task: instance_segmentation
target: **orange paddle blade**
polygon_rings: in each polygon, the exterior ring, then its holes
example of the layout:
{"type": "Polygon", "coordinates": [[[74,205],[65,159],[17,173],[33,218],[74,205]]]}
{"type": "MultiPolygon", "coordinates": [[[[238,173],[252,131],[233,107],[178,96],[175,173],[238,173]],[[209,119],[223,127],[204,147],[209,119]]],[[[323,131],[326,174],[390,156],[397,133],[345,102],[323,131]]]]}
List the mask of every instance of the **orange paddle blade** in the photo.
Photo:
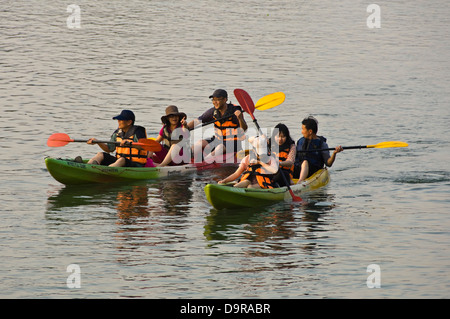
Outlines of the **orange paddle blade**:
{"type": "Polygon", "coordinates": [[[290,187],[288,189],[289,191],[293,201],[296,202],[301,202],[303,201],[301,197],[295,195],[290,187]]]}
{"type": "Polygon", "coordinates": [[[147,151],[156,152],[160,151],[162,148],[161,144],[152,139],[144,138],[140,139],[138,141],[131,144],[138,146],[140,146],[145,150],[147,151]]]}
{"type": "Polygon", "coordinates": [[[52,147],[61,147],[67,145],[68,143],[73,141],[67,134],[63,133],[55,133],[50,136],[47,141],[47,146],[52,147]]]}

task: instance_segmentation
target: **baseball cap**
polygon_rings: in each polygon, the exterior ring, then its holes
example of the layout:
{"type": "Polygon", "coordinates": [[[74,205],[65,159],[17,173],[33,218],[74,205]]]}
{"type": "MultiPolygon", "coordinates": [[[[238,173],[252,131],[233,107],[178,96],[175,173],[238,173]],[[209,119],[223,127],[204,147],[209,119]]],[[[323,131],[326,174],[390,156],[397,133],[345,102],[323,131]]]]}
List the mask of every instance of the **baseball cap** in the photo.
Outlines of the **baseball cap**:
{"type": "Polygon", "coordinates": [[[133,112],[129,110],[122,110],[120,114],[112,118],[115,120],[135,120],[135,116],[133,112]]]}
{"type": "Polygon", "coordinates": [[[223,97],[227,98],[228,96],[227,92],[225,90],[221,89],[218,89],[214,91],[212,95],[209,96],[209,98],[213,98],[214,97],[218,98],[223,97]]]}

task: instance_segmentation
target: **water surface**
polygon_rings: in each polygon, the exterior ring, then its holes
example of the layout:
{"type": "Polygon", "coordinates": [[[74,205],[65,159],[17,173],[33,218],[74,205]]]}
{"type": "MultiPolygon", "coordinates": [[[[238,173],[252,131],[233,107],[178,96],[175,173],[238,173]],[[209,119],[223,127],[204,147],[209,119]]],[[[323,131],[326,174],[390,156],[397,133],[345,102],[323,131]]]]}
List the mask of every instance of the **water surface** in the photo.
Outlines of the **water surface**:
{"type": "MultiPolygon", "coordinates": [[[[368,3],[361,1],[282,1],[154,1],[134,0],[107,2],[77,1],[81,9],[81,29],[67,29],[67,3],[56,1],[8,1],[0,3],[0,105],[2,112],[1,198],[0,259],[1,296],[5,298],[449,298],[449,231],[448,214],[450,185],[448,124],[450,120],[448,15],[445,1],[380,1],[381,29],[369,29],[366,24],[368,3]],[[232,211],[216,211],[207,202],[202,188],[231,172],[219,171],[187,175],[181,178],[128,185],[65,187],[50,177],[44,165],[44,156],[89,158],[99,150],[96,146],[72,143],[62,148],[48,148],[45,141],[54,132],[64,132],[75,138],[108,138],[117,125],[111,118],[125,108],[134,110],[139,125],[145,126],[152,137],[161,129],[160,119],[167,105],[175,104],[192,119],[211,106],[208,96],[217,88],[227,89],[233,102],[232,90],[243,87],[255,99],[280,90],[286,94],[286,102],[273,109],[254,112],[260,126],[270,128],[283,121],[297,140],[300,136],[300,119],[312,113],[319,121],[319,134],[327,137],[329,145],[365,145],[398,140],[411,144],[408,148],[344,151],[332,167],[330,186],[303,196],[308,205],[286,203],[263,208],[232,211]],[[66,267],[76,263],[81,269],[81,289],[68,289],[66,267]],[[367,267],[374,263],[381,267],[381,288],[367,288],[367,267]]],[[[245,116],[250,127],[254,126],[250,117],[245,116]]]]}

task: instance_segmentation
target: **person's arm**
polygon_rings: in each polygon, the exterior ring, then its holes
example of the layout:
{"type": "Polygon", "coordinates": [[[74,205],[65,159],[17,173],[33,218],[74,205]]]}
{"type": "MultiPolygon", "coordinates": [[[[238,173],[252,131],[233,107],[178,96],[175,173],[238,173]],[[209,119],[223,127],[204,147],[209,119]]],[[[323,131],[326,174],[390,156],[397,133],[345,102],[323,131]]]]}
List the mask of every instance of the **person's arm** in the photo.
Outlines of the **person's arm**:
{"type": "MultiPolygon", "coordinates": [[[[91,145],[98,144],[99,147],[105,152],[110,153],[115,151],[115,144],[111,143],[112,144],[104,143],[97,143],[97,139],[95,138],[90,138],[87,142],[87,144],[91,145]]],[[[110,139],[112,143],[116,141],[116,133],[113,133],[110,139]]]]}
{"type": "Polygon", "coordinates": [[[180,122],[181,126],[181,131],[183,138],[184,139],[188,139],[190,136],[190,132],[188,128],[188,124],[185,117],[183,118],[182,118],[180,122]]]}
{"type": "Polygon", "coordinates": [[[258,161],[259,165],[260,163],[262,167],[268,174],[276,174],[278,171],[279,167],[278,167],[276,159],[272,156],[270,159],[269,163],[267,164],[262,161],[258,161]]]}
{"type": "Polygon", "coordinates": [[[188,124],[187,122],[187,127],[190,131],[191,130],[198,125],[199,125],[200,121],[199,119],[193,119],[195,120],[191,120],[188,124]]]}
{"type": "Polygon", "coordinates": [[[289,167],[293,165],[295,161],[296,153],[296,147],[294,143],[293,143],[290,148],[290,150],[286,160],[284,161],[280,161],[279,165],[283,167],[289,167]]]}
{"type": "Polygon", "coordinates": [[[161,143],[163,141],[164,137],[163,138],[164,134],[164,130],[165,126],[164,124],[160,130],[159,134],[156,138],[155,140],[156,142],[161,143]]]}
{"type": "Polygon", "coordinates": [[[331,167],[333,164],[336,158],[336,154],[342,151],[344,151],[343,150],[342,146],[337,146],[330,157],[328,159],[326,162],[326,165],[329,167],[331,167]]]}
{"type": "Polygon", "coordinates": [[[248,126],[244,118],[243,114],[240,110],[236,110],[234,113],[234,114],[237,118],[239,122],[239,126],[245,131],[243,132],[247,131],[248,127],[248,126]]]}
{"type": "Polygon", "coordinates": [[[243,166],[239,166],[237,170],[233,173],[224,179],[219,181],[218,180],[218,184],[221,184],[230,182],[235,180],[244,172],[245,168],[243,166]]]}
{"type": "Polygon", "coordinates": [[[163,137],[160,133],[155,139],[155,141],[159,143],[163,140],[163,137]]]}
{"type": "Polygon", "coordinates": [[[201,123],[205,123],[214,120],[213,116],[214,108],[210,108],[197,118],[191,121],[187,124],[187,128],[190,130],[197,126],[201,123]]]}
{"type": "Polygon", "coordinates": [[[91,145],[96,144],[105,152],[109,152],[108,153],[115,151],[110,149],[106,143],[99,143],[95,142],[98,140],[95,138],[90,138],[87,142],[87,144],[91,145]]]}
{"type": "Polygon", "coordinates": [[[249,159],[249,155],[248,155],[242,159],[240,164],[237,170],[233,173],[227,177],[222,180],[219,181],[218,184],[221,184],[236,180],[248,167],[249,159]]]}

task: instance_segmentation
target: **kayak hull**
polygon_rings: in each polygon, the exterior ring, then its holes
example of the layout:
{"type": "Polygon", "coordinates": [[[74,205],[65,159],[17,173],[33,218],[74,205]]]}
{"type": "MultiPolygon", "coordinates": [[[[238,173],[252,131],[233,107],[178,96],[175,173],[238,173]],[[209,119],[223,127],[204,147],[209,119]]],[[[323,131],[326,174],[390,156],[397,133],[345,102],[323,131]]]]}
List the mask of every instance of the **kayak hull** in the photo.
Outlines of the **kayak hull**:
{"type": "MultiPolygon", "coordinates": [[[[207,184],[204,189],[206,197],[210,204],[216,209],[235,208],[244,208],[265,206],[284,201],[288,201],[292,199],[291,195],[287,188],[288,187],[283,187],[271,189],[238,188],[227,185],[211,184],[207,184]]],[[[328,169],[324,168],[314,174],[304,182],[300,184],[291,185],[290,187],[294,193],[299,196],[301,193],[314,190],[325,186],[329,183],[330,177],[328,169]]]]}
{"type": "Polygon", "coordinates": [[[59,159],[47,157],[45,163],[48,171],[53,178],[59,182],[66,185],[90,184],[97,183],[110,183],[146,180],[152,180],[210,169],[214,169],[227,166],[235,166],[238,160],[232,161],[228,160],[221,162],[206,163],[206,162],[181,165],[176,166],[154,167],[113,167],[76,162],[71,159],[59,159]]]}

